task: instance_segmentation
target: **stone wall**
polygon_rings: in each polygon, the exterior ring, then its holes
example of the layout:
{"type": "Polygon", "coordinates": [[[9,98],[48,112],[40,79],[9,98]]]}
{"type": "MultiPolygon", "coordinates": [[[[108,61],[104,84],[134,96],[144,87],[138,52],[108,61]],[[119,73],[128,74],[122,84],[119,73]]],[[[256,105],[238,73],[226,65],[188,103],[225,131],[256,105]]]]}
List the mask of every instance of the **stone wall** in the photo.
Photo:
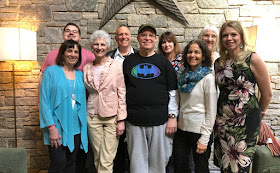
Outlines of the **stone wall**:
{"type": "MultiPolygon", "coordinates": [[[[45,169],[49,162],[47,154],[47,149],[43,144],[42,137],[42,133],[39,127],[37,90],[40,65],[49,51],[53,49],[58,48],[62,41],[62,30],[66,23],[73,22],[80,26],[82,33],[81,45],[90,50],[88,38],[90,34],[99,28],[106,0],[0,0],[0,27],[21,27],[37,31],[38,58],[38,62],[24,61],[15,61],[16,105],[17,110],[16,114],[17,120],[17,146],[26,148],[28,153],[28,165],[29,171],[35,171],[39,169],[45,169]]],[[[270,1],[234,0],[178,0],[179,7],[185,15],[189,25],[185,25],[180,22],[177,17],[169,12],[155,1],[145,0],[130,0],[132,1],[121,10],[102,28],[110,34],[112,38],[112,48],[116,47],[116,44],[113,40],[116,27],[120,24],[127,24],[131,30],[132,38],[132,46],[139,47],[136,38],[138,27],[143,23],[151,22],[157,27],[158,35],[168,30],[174,32],[182,48],[191,40],[196,38],[201,29],[208,23],[212,23],[219,27],[224,22],[228,20],[239,20],[246,26],[251,26],[255,20],[260,18],[265,14],[271,14],[275,20],[280,20],[280,2],[275,0],[274,2],[270,1]]],[[[0,62],[0,147],[15,147],[13,94],[12,89],[12,62],[7,61],[5,62],[0,62]]],[[[272,128],[276,136],[280,139],[280,96],[280,92],[279,59],[274,61],[266,62],[270,72],[273,91],[273,97],[268,112],[268,116],[264,119],[272,128]]]]}

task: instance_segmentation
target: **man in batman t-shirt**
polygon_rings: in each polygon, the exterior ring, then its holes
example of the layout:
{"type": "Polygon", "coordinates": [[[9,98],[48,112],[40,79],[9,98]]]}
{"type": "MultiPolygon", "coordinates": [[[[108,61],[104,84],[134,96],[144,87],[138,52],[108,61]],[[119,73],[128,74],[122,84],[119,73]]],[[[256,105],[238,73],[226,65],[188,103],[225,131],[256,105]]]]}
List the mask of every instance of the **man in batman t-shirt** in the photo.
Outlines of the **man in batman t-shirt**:
{"type": "Polygon", "coordinates": [[[137,37],[140,47],[140,51],[125,58],[123,65],[123,70],[127,92],[126,97],[127,109],[128,113],[126,121],[127,142],[130,161],[130,172],[137,173],[159,172],[163,173],[165,172],[165,168],[172,153],[172,135],[177,131],[177,122],[176,118],[178,113],[178,105],[175,100],[175,91],[177,88],[177,81],[175,72],[172,66],[166,57],[155,53],[154,49],[156,41],[156,28],[150,24],[144,24],[139,27],[137,37]]]}

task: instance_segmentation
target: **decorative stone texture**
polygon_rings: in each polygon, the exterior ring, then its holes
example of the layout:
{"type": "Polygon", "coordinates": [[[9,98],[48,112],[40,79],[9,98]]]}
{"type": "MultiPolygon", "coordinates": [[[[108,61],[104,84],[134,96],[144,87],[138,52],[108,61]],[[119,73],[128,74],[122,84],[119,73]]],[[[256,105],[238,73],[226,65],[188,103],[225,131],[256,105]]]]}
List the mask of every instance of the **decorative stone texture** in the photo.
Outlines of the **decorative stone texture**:
{"type": "MultiPolygon", "coordinates": [[[[127,19],[127,15],[125,14],[116,14],[115,17],[116,20],[123,20],[127,19]]],[[[125,22],[126,22],[126,21],[125,20],[125,22]]]]}
{"type": "Polygon", "coordinates": [[[32,69],[32,61],[15,61],[14,68],[16,69],[13,69],[17,72],[18,71],[22,71],[20,72],[25,71],[31,71],[32,69]]]}
{"type": "Polygon", "coordinates": [[[280,6],[261,5],[246,5],[241,7],[240,8],[240,16],[249,16],[260,17],[264,15],[269,14],[272,16],[276,17],[280,17],[280,12],[279,14],[280,8],[280,6]]]}
{"type": "Polygon", "coordinates": [[[66,4],[68,11],[94,11],[96,8],[97,0],[65,0],[66,2],[66,4]]]}
{"type": "Polygon", "coordinates": [[[25,148],[26,149],[35,148],[35,144],[33,140],[18,140],[18,144],[17,142],[19,148],[25,148]]]}
{"type": "Polygon", "coordinates": [[[12,71],[12,62],[10,61],[0,61],[0,70],[1,72],[12,71]]]}
{"type": "Polygon", "coordinates": [[[201,31],[202,27],[201,29],[186,29],[185,32],[185,41],[188,42],[189,42],[194,39],[197,39],[197,37],[201,31]]]}
{"type": "Polygon", "coordinates": [[[244,5],[248,4],[251,5],[256,4],[256,3],[250,0],[228,0],[228,5],[235,6],[244,5]]]}
{"type": "Polygon", "coordinates": [[[0,20],[5,21],[9,21],[18,19],[17,18],[17,13],[0,13],[0,20]]]}
{"type": "Polygon", "coordinates": [[[0,77],[0,83],[1,83],[5,84],[6,82],[6,84],[12,82],[12,78],[10,77],[0,77]]]}
{"type": "Polygon", "coordinates": [[[98,17],[98,13],[96,12],[82,12],[82,18],[89,19],[97,19],[98,17]]]}
{"type": "Polygon", "coordinates": [[[212,8],[227,8],[228,6],[228,2],[225,0],[197,0],[198,7],[203,8],[211,9],[212,8]]]}
{"type": "Polygon", "coordinates": [[[182,28],[169,28],[169,31],[176,35],[184,35],[184,29],[182,28]]]}
{"type": "Polygon", "coordinates": [[[15,76],[15,82],[18,83],[37,83],[39,81],[37,75],[36,77],[32,76],[15,76]]]}
{"type": "Polygon", "coordinates": [[[18,11],[18,7],[1,7],[0,9],[0,13],[10,13],[17,12],[18,11]]]}
{"type": "Polygon", "coordinates": [[[272,100],[271,98],[271,103],[280,104],[280,90],[274,90],[273,93],[272,100]]]}
{"type": "Polygon", "coordinates": [[[14,110],[0,110],[0,112],[2,116],[2,117],[9,118],[14,117],[14,110]]]}
{"type": "Polygon", "coordinates": [[[224,10],[222,9],[200,9],[199,12],[199,14],[223,14],[224,12],[224,10]]]}
{"type": "Polygon", "coordinates": [[[13,129],[0,129],[0,131],[1,137],[8,138],[14,138],[15,134],[15,130],[13,129]]]}
{"type": "Polygon", "coordinates": [[[45,42],[48,43],[61,43],[63,39],[62,36],[62,30],[64,30],[60,28],[48,27],[49,28],[45,28],[45,42]]]}
{"type": "Polygon", "coordinates": [[[45,0],[31,0],[31,3],[37,4],[36,3],[38,4],[43,3],[45,3],[45,0]]]}
{"type": "Polygon", "coordinates": [[[22,139],[25,140],[31,140],[42,139],[42,138],[41,134],[42,135],[40,127],[36,126],[38,127],[34,126],[25,126],[27,127],[23,127],[23,135],[22,139]]]}
{"type": "Polygon", "coordinates": [[[128,4],[117,13],[122,14],[132,14],[136,13],[136,11],[133,4],[128,4]]]}
{"type": "Polygon", "coordinates": [[[280,90],[280,84],[276,84],[275,87],[275,89],[280,90]]]}
{"type": "Polygon", "coordinates": [[[12,73],[8,72],[0,72],[0,77],[12,77],[12,73]]]}
{"type": "Polygon", "coordinates": [[[190,26],[197,27],[204,27],[206,24],[211,23],[215,25],[216,26],[221,26],[221,24],[225,22],[225,20],[224,15],[215,15],[199,14],[191,14],[186,16],[187,20],[188,21],[190,26]]]}
{"type": "Polygon", "coordinates": [[[155,14],[155,9],[153,8],[138,8],[140,9],[136,9],[137,13],[137,14],[144,15],[155,14]]]}
{"type": "Polygon", "coordinates": [[[265,63],[267,68],[268,68],[269,73],[271,76],[278,75],[279,75],[279,72],[278,63],[265,63]]]}
{"type": "Polygon", "coordinates": [[[87,27],[85,26],[81,26],[79,27],[81,32],[81,37],[82,39],[86,39],[87,37],[87,27]]]}
{"type": "Polygon", "coordinates": [[[238,20],[239,14],[239,9],[235,8],[237,9],[229,9],[225,10],[225,17],[227,21],[230,20],[238,20]]]}
{"type": "Polygon", "coordinates": [[[13,85],[10,83],[8,84],[0,84],[0,91],[3,90],[12,90],[13,85]]]}
{"type": "Polygon", "coordinates": [[[196,2],[192,1],[193,2],[178,2],[179,5],[182,12],[186,14],[187,13],[198,13],[198,7],[196,2]]]}
{"type": "Polygon", "coordinates": [[[49,162],[49,157],[47,156],[33,156],[35,157],[30,157],[30,168],[36,168],[41,167],[39,168],[47,169],[49,166],[50,160],[49,162]]]}
{"type": "Polygon", "coordinates": [[[67,21],[71,22],[70,21],[74,22],[75,21],[79,21],[81,19],[82,15],[82,13],[80,12],[53,12],[54,20],[61,21],[67,21]]]}
{"type": "MultiPolygon", "coordinates": [[[[98,18],[101,19],[103,15],[103,12],[105,8],[105,4],[97,4],[97,6],[98,18]]],[[[113,18],[114,18],[114,17],[113,16],[113,18]]]]}
{"type": "Polygon", "coordinates": [[[167,16],[167,23],[168,27],[173,27],[182,28],[186,27],[186,25],[180,21],[174,21],[175,17],[173,16],[167,16]]]}
{"type": "Polygon", "coordinates": [[[53,12],[58,12],[56,11],[60,12],[65,11],[66,13],[67,9],[66,6],[64,4],[60,4],[58,5],[53,5],[52,4],[51,9],[53,12]]]}
{"type": "Polygon", "coordinates": [[[161,27],[167,27],[167,19],[165,15],[149,15],[149,18],[147,22],[145,23],[152,23],[156,28],[161,27]]]}
{"type": "Polygon", "coordinates": [[[177,36],[177,39],[178,43],[185,43],[186,41],[184,36],[177,36]]]}
{"type": "Polygon", "coordinates": [[[46,3],[50,5],[57,4],[65,4],[65,0],[46,0],[46,3]]]}
{"type": "Polygon", "coordinates": [[[279,85],[280,81],[280,76],[271,76],[271,82],[276,83],[278,83],[279,85]]]}
{"type": "Polygon", "coordinates": [[[16,84],[16,89],[37,89],[38,87],[38,83],[23,83],[25,84],[19,83],[21,84],[16,84]]]}
{"type": "Polygon", "coordinates": [[[128,22],[128,26],[134,26],[138,27],[142,24],[144,23],[148,23],[148,21],[149,17],[145,15],[144,15],[128,14],[127,16],[128,22]]]}
{"type": "MultiPolygon", "coordinates": [[[[5,105],[5,96],[0,96],[0,107],[4,107],[5,105]]],[[[0,125],[1,123],[1,118],[0,120],[0,125]]],[[[1,124],[0,127],[1,129],[1,124]]]]}
{"type": "Polygon", "coordinates": [[[115,34],[116,29],[121,23],[126,24],[126,21],[122,21],[112,20],[108,22],[103,26],[103,27],[102,29],[109,33],[114,34],[115,34]]]}
{"type": "Polygon", "coordinates": [[[39,5],[28,4],[26,5],[20,5],[19,10],[19,20],[28,20],[26,21],[32,20],[30,21],[35,20],[45,21],[53,19],[52,18],[52,12],[50,7],[44,4],[45,5],[37,4],[39,5]]]}

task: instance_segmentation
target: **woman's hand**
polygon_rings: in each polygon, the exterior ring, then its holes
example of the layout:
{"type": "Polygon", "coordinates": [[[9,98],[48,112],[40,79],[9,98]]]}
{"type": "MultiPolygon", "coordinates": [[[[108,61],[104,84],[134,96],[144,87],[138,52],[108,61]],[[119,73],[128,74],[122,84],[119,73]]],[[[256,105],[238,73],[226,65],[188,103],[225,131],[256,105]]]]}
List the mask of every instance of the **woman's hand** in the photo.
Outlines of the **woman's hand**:
{"type": "Polygon", "coordinates": [[[116,128],[117,136],[118,136],[122,135],[125,129],[125,125],[124,120],[120,120],[122,121],[117,121],[117,130],[116,128]]]}
{"type": "Polygon", "coordinates": [[[48,128],[49,132],[49,136],[51,144],[51,147],[55,146],[55,148],[59,148],[57,147],[61,146],[60,141],[61,137],[56,127],[55,126],[51,126],[53,127],[48,128]]]}
{"type": "Polygon", "coordinates": [[[196,151],[198,154],[202,154],[203,153],[207,150],[207,146],[202,144],[199,142],[197,142],[197,147],[196,151]]]}
{"type": "Polygon", "coordinates": [[[169,135],[173,135],[177,130],[177,118],[168,118],[167,124],[166,127],[166,134],[169,135]]]}

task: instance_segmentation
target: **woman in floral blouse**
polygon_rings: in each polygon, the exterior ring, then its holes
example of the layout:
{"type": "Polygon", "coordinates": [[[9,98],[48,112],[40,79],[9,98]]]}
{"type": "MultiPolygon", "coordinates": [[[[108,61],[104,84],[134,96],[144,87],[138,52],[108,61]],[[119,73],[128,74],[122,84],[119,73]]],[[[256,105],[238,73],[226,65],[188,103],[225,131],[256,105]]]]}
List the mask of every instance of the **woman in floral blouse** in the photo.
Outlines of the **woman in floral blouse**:
{"type": "Polygon", "coordinates": [[[182,56],[181,51],[181,49],[178,43],[175,35],[171,32],[165,32],[160,36],[158,46],[158,53],[164,55],[169,60],[173,67],[176,72],[178,71],[181,65],[182,56]]]}
{"type": "Polygon", "coordinates": [[[220,93],[217,105],[217,115],[215,127],[215,139],[214,144],[215,164],[219,166],[223,172],[227,173],[231,172],[235,173],[244,172],[248,172],[256,149],[255,147],[257,140],[261,118],[265,115],[272,95],[268,71],[264,63],[260,57],[249,49],[244,30],[239,21],[230,21],[223,24],[220,30],[219,38],[220,58],[216,60],[215,65],[216,81],[219,87],[220,93]],[[255,95],[255,84],[257,84],[261,95],[259,103],[255,95]]]}

